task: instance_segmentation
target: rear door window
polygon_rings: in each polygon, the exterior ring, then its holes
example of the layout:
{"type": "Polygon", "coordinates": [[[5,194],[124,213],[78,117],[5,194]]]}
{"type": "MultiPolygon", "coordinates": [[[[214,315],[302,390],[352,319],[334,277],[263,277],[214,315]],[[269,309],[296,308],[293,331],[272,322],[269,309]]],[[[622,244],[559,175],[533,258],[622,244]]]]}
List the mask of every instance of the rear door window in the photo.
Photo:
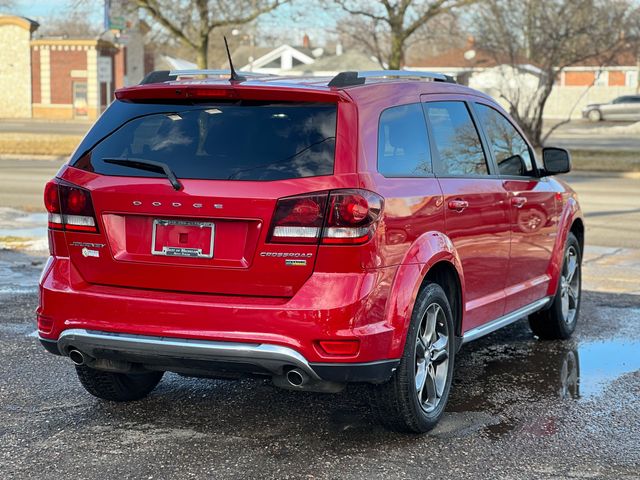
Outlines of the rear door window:
{"type": "Polygon", "coordinates": [[[386,177],[417,177],[428,176],[433,173],[424,115],[420,103],[389,108],[382,112],[379,123],[378,154],[378,171],[386,177]]]}
{"type": "Polygon", "coordinates": [[[483,128],[497,165],[500,175],[513,176],[536,176],[531,153],[529,147],[526,142],[516,129],[501,113],[486,105],[476,103],[476,110],[479,117],[479,121],[483,128]]]}
{"type": "Polygon", "coordinates": [[[259,104],[239,105],[235,104],[183,109],[178,108],[170,113],[153,113],[130,120],[101,141],[75,162],[74,166],[97,173],[109,175],[154,177],[161,174],[104,162],[105,159],[145,159],[167,164],[178,178],[192,179],[239,180],[275,180],[328,175],[333,174],[336,131],[336,104],[259,104]]]}
{"type": "Polygon", "coordinates": [[[479,135],[465,103],[458,101],[450,102],[433,102],[425,103],[424,107],[430,126],[433,144],[439,160],[438,174],[445,176],[464,176],[489,175],[489,170],[479,135]]]}

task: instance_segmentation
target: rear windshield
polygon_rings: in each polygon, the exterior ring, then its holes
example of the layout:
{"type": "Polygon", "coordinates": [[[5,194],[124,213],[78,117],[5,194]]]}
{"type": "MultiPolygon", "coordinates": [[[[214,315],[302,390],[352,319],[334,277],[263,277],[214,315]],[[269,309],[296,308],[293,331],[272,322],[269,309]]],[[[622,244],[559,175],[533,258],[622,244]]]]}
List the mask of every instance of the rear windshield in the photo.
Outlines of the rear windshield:
{"type": "Polygon", "coordinates": [[[162,175],[153,171],[136,169],[125,165],[105,162],[104,160],[122,159],[133,160],[139,159],[165,163],[178,178],[192,179],[241,180],[276,180],[326,175],[333,174],[336,130],[336,104],[264,104],[242,105],[235,104],[210,106],[149,114],[130,120],[98,143],[73,163],[75,167],[105,175],[154,177],[162,175]]]}

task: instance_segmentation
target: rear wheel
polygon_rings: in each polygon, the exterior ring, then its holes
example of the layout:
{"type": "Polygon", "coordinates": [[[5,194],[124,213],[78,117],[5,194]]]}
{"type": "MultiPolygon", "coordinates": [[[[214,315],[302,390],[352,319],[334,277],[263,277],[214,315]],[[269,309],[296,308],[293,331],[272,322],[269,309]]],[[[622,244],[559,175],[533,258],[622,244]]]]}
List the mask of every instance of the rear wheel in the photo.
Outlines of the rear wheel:
{"type": "Polygon", "coordinates": [[[83,365],[76,367],[77,374],[81,384],[89,393],[99,398],[106,400],[120,402],[132,401],[141,399],[147,396],[158,384],[163,376],[163,372],[153,372],[138,374],[129,374],[109,372],[98,370],[83,365]]]}
{"type": "Polygon", "coordinates": [[[580,245],[574,234],[569,232],[564,254],[561,276],[556,294],[549,308],[531,315],[529,321],[532,330],[540,339],[566,339],[570,337],[575,329],[579,315],[581,291],[581,254],[580,245]]]}
{"type": "Polygon", "coordinates": [[[423,287],[419,294],[414,308],[403,355],[397,370],[389,381],[384,384],[372,386],[374,390],[373,401],[374,409],[382,424],[393,430],[407,432],[422,433],[431,430],[441,418],[448,398],[452,377],[454,361],[454,328],[452,312],[445,293],[439,285],[431,283],[423,287]]]}

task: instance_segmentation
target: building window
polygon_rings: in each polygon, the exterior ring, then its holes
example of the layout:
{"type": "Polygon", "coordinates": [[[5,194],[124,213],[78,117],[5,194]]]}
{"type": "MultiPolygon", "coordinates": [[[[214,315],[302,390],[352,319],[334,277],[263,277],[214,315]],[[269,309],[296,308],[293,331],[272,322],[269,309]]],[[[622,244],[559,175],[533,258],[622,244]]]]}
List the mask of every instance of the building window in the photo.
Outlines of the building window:
{"type": "Polygon", "coordinates": [[[639,71],[636,70],[632,71],[627,71],[625,74],[625,86],[630,87],[637,87],[638,85],[638,72],[639,71]]]}

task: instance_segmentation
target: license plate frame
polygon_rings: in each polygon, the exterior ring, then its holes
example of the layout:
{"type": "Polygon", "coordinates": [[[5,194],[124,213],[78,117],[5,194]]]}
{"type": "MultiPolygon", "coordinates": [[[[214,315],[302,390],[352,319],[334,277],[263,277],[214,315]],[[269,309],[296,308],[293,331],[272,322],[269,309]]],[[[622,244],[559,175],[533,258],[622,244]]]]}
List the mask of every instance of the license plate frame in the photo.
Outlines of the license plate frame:
{"type": "Polygon", "coordinates": [[[153,219],[152,231],[151,254],[161,256],[188,258],[203,258],[208,259],[213,258],[215,231],[215,223],[208,221],[184,220],[162,219],[153,219]],[[208,228],[211,230],[210,239],[208,246],[208,252],[204,252],[203,248],[193,247],[184,247],[173,245],[162,245],[160,250],[156,249],[157,231],[159,226],[163,227],[178,226],[187,227],[208,228]]]}

